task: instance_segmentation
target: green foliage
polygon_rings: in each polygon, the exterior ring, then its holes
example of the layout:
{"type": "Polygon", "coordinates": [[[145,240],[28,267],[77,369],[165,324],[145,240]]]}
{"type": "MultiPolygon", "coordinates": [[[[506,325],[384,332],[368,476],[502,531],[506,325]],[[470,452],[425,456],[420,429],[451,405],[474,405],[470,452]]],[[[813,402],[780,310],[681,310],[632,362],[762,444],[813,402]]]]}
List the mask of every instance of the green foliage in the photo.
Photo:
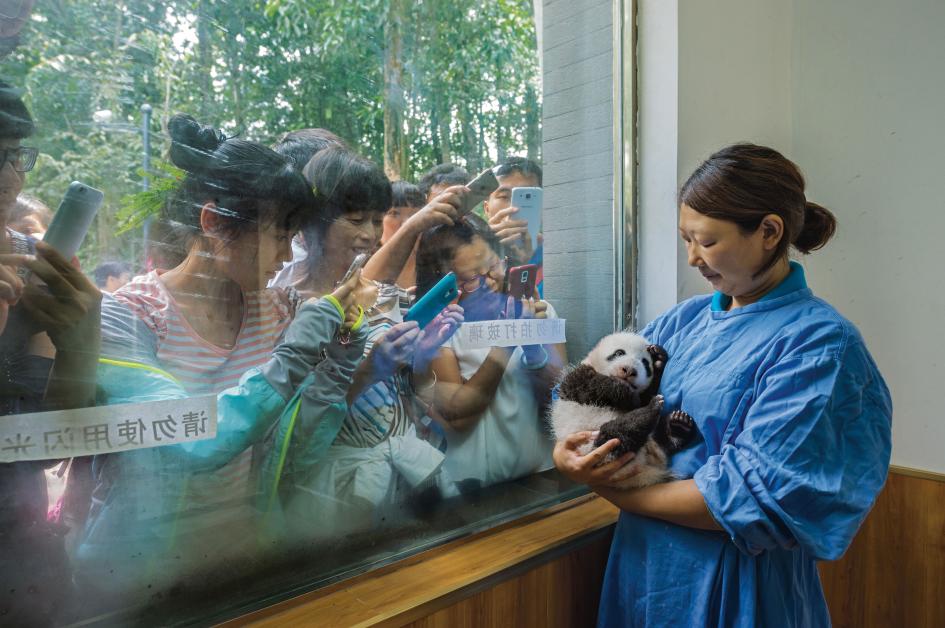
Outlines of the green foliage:
{"type": "MultiPolygon", "coordinates": [[[[150,184],[148,189],[133,194],[129,194],[122,198],[120,207],[115,216],[116,222],[116,235],[121,235],[144,225],[147,219],[159,216],[162,210],[179,187],[186,173],[172,164],[162,160],[154,164],[149,174],[150,178],[150,184]]],[[[138,172],[143,178],[146,174],[143,169],[138,172]]]]}
{"type": "Polygon", "coordinates": [[[537,155],[539,114],[536,45],[530,0],[63,0],[37,3],[18,50],[1,62],[0,75],[27,90],[26,98],[37,123],[37,135],[29,141],[44,153],[26,188],[54,207],[71,180],[80,180],[106,192],[106,201],[79,257],[88,265],[105,258],[135,259],[140,252],[140,224],[158,211],[177,175],[165,163],[151,168],[151,190],[141,193],[143,153],[140,106],[148,102],[155,112],[149,131],[153,161],[167,149],[166,121],[175,112],[187,112],[229,134],[270,143],[287,130],[322,126],[339,134],[364,155],[382,164],[397,153],[405,157],[403,164],[385,163],[388,170],[411,180],[436,163],[450,159],[473,170],[511,153],[537,155]],[[97,112],[111,111],[110,120],[94,123],[97,112]]]}

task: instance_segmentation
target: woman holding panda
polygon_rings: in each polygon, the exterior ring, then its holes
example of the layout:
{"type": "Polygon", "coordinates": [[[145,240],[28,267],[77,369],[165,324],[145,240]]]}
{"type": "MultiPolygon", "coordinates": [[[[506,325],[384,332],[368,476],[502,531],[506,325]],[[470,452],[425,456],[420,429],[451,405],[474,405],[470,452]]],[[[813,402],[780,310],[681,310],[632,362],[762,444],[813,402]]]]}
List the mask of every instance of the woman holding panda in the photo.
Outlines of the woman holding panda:
{"type": "Polygon", "coordinates": [[[554,455],[557,467],[572,479],[584,482],[621,509],[607,568],[599,612],[599,626],[771,626],[827,626],[830,621],[815,562],[836,559],[846,550],[886,479],[891,445],[891,397],[857,329],[807,287],[802,267],[788,258],[791,246],[803,254],[823,247],[833,235],[837,224],[831,212],[805,199],[803,178],[797,166],[773,149],[742,143],[720,150],[699,166],[680,190],[679,232],[686,245],[689,264],[699,270],[716,292],[686,300],[653,321],[640,333],[651,342],[665,347],[670,357],[660,383],[666,409],[681,409],[693,417],[701,434],[670,462],[678,480],[624,492],[608,487],[612,474],[632,457],[600,464],[619,442],[614,439],[583,457],[577,449],[594,435],[584,431],[559,442],[554,455]]]}

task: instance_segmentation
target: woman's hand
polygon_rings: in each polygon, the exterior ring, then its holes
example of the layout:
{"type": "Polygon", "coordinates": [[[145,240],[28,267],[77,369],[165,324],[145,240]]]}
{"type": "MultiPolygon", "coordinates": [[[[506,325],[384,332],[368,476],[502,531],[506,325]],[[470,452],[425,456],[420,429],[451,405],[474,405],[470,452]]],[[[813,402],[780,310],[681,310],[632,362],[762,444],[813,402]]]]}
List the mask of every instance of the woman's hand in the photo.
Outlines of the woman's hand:
{"type": "Polygon", "coordinates": [[[371,369],[372,381],[379,381],[384,379],[402,368],[413,365],[417,341],[420,335],[420,331],[417,323],[412,321],[394,325],[375,343],[368,357],[371,369]]]}
{"type": "Polygon", "coordinates": [[[361,271],[357,271],[348,281],[338,286],[331,294],[341,305],[345,312],[344,329],[350,329],[362,315],[362,311],[366,311],[376,302],[378,290],[376,283],[362,277],[361,271]]]}
{"type": "Polygon", "coordinates": [[[613,480],[612,476],[634,457],[635,453],[631,452],[610,462],[604,463],[605,458],[621,443],[618,439],[612,439],[590,452],[582,455],[580,451],[582,446],[591,442],[597,437],[595,432],[583,431],[572,434],[556,443],[553,453],[553,459],[556,467],[560,472],[573,481],[593,486],[598,485],[606,485],[613,480]]]}
{"type": "Polygon", "coordinates": [[[439,225],[452,225],[461,218],[461,196],[469,191],[463,186],[452,186],[439,194],[407,220],[400,228],[407,228],[409,232],[418,234],[439,225]]]}
{"type": "Polygon", "coordinates": [[[28,257],[21,255],[0,255],[0,335],[4,331],[10,308],[14,306],[19,299],[24,288],[24,284],[17,275],[15,267],[23,263],[28,257]]]}
{"type": "Polygon", "coordinates": [[[27,285],[23,290],[20,304],[39,331],[46,331],[57,350],[87,351],[91,342],[97,343],[100,333],[100,307],[102,294],[85,276],[52,247],[42,242],[37,242],[35,258],[26,257],[23,264],[47,285],[48,291],[36,285],[27,285]]]}
{"type": "Polygon", "coordinates": [[[414,358],[413,369],[415,373],[425,373],[440,347],[452,337],[464,321],[463,309],[459,305],[451,304],[439,314],[433,320],[420,334],[414,358]]]}

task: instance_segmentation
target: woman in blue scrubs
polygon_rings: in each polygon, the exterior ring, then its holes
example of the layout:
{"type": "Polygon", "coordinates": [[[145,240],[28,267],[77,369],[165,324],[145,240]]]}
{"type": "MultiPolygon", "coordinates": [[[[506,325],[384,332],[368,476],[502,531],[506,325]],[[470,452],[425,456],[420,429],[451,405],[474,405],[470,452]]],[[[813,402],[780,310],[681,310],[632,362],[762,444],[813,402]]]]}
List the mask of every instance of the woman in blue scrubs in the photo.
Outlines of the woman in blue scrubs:
{"type": "Polygon", "coordinates": [[[666,348],[670,357],[660,385],[667,409],[683,409],[693,417],[699,429],[697,439],[670,462],[678,480],[633,491],[608,488],[609,477],[630,458],[600,464],[619,441],[610,441],[584,457],[577,448],[594,435],[584,432],[557,443],[555,465],[569,477],[584,482],[621,509],[606,572],[599,612],[599,626],[827,626],[830,621],[815,562],[836,559],[845,551],[885,482],[890,455],[892,406],[889,392],[856,327],[808,289],[802,267],[788,258],[791,247],[805,254],[826,244],[837,227],[832,213],[805,199],[803,178],[796,165],[771,148],[741,144],[722,149],[703,163],[680,190],[679,232],[686,244],[689,264],[699,270],[716,292],[682,302],[648,325],[641,335],[666,348]]]}

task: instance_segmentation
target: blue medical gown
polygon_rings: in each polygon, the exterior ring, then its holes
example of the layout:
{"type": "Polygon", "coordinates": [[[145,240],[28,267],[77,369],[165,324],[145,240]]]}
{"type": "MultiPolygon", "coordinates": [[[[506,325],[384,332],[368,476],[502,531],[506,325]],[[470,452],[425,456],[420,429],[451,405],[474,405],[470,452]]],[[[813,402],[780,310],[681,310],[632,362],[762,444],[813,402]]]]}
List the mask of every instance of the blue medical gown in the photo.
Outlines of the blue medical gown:
{"type": "Polygon", "coordinates": [[[599,614],[599,626],[822,626],[830,623],[815,561],[836,559],[844,553],[886,479],[891,445],[891,396],[856,328],[807,288],[799,265],[794,266],[779,295],[727,312],[712,308],[712,296],[695,297],[678,305],[643,329],[642,335],[666,348],[670,357],[661,384],[667,410],[681,409],[693,416],[700,433],[695,442],[672,459],[672,469],[681,478],[693,478],[723,532],[703,531],[621,512],[608,562],[599,614]]]}

